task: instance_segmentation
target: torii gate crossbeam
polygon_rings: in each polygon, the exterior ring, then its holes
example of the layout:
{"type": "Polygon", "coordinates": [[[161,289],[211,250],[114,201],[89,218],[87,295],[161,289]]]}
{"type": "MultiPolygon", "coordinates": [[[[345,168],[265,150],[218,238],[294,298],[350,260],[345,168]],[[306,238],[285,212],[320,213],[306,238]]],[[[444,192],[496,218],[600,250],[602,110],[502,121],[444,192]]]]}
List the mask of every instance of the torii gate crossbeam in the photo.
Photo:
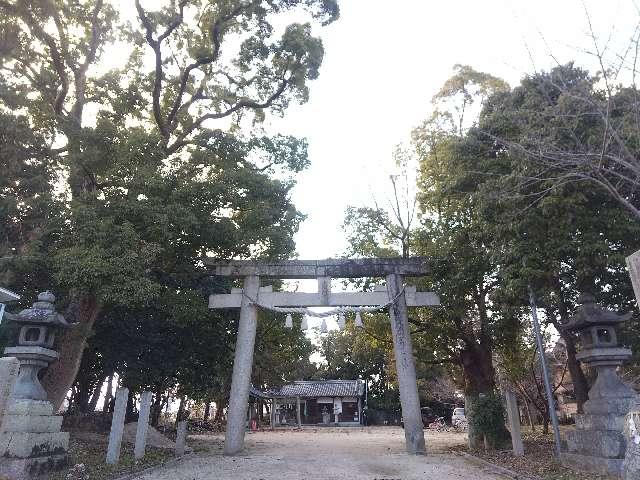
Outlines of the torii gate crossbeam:
{"type": "Polygon", "coordinates": [[[229,261],[223,262],[205,259],[205,263],[212,271],[213,275],[244,278],[244,286],[241,292],[235,289],[229,294],[210,295],[209,308],[241,308],[236,345],[224,451],[226,455],[234,455],[243,450],[246,416],[257,324],[257,306],[254,301],[265,306],[293,307],[308,306],[360,306],[383,305],[391,300],[396,299],[389,307],[407,452],[411,454],[425,454],[425,443],[408,320],[407,305],[414,306],[439,305],[438,296],[431,292],[416,292],[415,287],[403,287],[403,276],[422,276],[429,272],[427,262],[424,258],[398,259],[338,259],[303,261],[295,260],[275,262],[229,261]],[[330,293],[330,278],[353,278],[357,277],[386,277],[386,290],[378,289],[374,292],[330,293]],[[270,287],[260,288],[260,278],[318,278],[318,293],[300,293],[272,292],[270,287]]]}

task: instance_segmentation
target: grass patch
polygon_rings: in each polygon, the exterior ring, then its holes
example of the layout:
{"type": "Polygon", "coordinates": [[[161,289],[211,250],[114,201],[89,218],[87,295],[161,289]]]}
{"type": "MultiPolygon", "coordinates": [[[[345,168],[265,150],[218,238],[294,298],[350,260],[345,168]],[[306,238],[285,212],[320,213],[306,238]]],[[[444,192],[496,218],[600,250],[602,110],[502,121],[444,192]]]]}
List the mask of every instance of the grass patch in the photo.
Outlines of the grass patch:
{"type": "Polygon", "coordinates": [[[141,461],[135,462],[133,454],[133,445],[127,444],[123,442],[121,451],[120,460],[117,465],[107,465],[105,461],[107,446],[107,440],[105,436],[94,434],[79,434],[71,436],[70,445],[70,468],[50,475],[50,480],[66,480],[68,474],[73,466],[84,463],[89,480],[111,480],[130,473],[139,472],[153,466],[161,464],[174,457],[173,453],[147,446],[145,457],[141,461]]]}

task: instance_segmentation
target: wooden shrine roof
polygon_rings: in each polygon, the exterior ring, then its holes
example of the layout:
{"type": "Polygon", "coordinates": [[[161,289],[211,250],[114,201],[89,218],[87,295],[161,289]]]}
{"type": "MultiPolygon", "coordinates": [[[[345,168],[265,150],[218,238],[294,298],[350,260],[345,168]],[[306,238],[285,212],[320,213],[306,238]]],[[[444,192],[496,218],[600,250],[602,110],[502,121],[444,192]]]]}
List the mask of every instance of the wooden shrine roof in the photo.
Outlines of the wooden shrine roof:
{"type": "Polygon", "coordinates": [[[336,397],[358,397],[364,395],[364,382],[360,380],[321,380],[317,381],[297,381],[283,386],[278,390],[270,390],[263,392],[252,387],[250,389],[250,395],[260,398],[294,398],[298,397],[303,398],[336,397]]]}

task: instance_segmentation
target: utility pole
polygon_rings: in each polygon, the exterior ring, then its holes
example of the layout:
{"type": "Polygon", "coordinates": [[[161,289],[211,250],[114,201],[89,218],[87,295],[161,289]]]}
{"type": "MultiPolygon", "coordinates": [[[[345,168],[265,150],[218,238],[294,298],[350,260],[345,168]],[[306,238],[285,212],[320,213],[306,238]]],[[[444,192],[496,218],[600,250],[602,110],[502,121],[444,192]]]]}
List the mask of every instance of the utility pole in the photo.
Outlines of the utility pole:
{"type": "Polygon", "coordinates": [[[561,448],[559,426],[558,420],[555,408],[555,403],[549,378],[549,374],[545,356],[545,350],[541,334],[540,325],[538,319],[536,302],[533,290],[529,284],[529,297],[534,330],[539,353],[540,361],[542,367],[545,389],[547,397],[549,412],[554,432],[555,444],[555,454],[558,459],[561,453],[561,448]]]}

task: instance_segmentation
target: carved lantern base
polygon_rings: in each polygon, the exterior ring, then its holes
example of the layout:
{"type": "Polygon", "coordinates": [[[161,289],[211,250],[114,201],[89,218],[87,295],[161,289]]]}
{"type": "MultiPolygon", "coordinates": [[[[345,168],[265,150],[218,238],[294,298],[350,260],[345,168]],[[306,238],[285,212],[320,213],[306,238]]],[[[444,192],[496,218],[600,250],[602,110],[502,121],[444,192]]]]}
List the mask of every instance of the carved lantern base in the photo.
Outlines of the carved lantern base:
{"type": "Polygon", "coordinates": [[[625,433],[626,417],[638,399],[634,390],[620,379],[616,369],[633,354],[630,350],[619,345],[615,327],[630,318],[630,314],[620,315],[603,309],[595,303],[593,296],[583,294],[578,300],[580,306],[568,324],[563,326],[563,330],[578,333],[582,350],[575,356],[578,360],[597,371],[597,378],[589,393],[589,399],[584,406],[584,414],[575,415],[575,429],[566,431],[567,451],[562,454],[562,463],[579,470],[617,476],[621,475],[627,447],[627,437],[625,433]]]}
{"type": "Polygon", "coordinates": [[[638,398],[635,391],[621,380],[616,371],[623,361],[631,356],[631,351],[624,348],[610,348],[602,349],[594,348],[585,350],[577,355],[578,360],[588,364],[597,370],[597,378],[589,393],[589,399],[584,406],[585,414],[577,414],[575,418],[576,424],[575,429],[566,431],[568,452],[563,455],[562,462],[577,469],[598,473],[617,476],[621,474],[627,446],[625,431],[626,417],[638,398]]]}
{"type": "Polygon", "coordinates": [[[68,463],[69,432],[61,432],[62,416],[54,415],[51,403],[47,401],[23,399],[12,399],[5,413],[0,434],[0,475],[13,480],[19,480],[32,478],[66,467],[68,463]]]}

